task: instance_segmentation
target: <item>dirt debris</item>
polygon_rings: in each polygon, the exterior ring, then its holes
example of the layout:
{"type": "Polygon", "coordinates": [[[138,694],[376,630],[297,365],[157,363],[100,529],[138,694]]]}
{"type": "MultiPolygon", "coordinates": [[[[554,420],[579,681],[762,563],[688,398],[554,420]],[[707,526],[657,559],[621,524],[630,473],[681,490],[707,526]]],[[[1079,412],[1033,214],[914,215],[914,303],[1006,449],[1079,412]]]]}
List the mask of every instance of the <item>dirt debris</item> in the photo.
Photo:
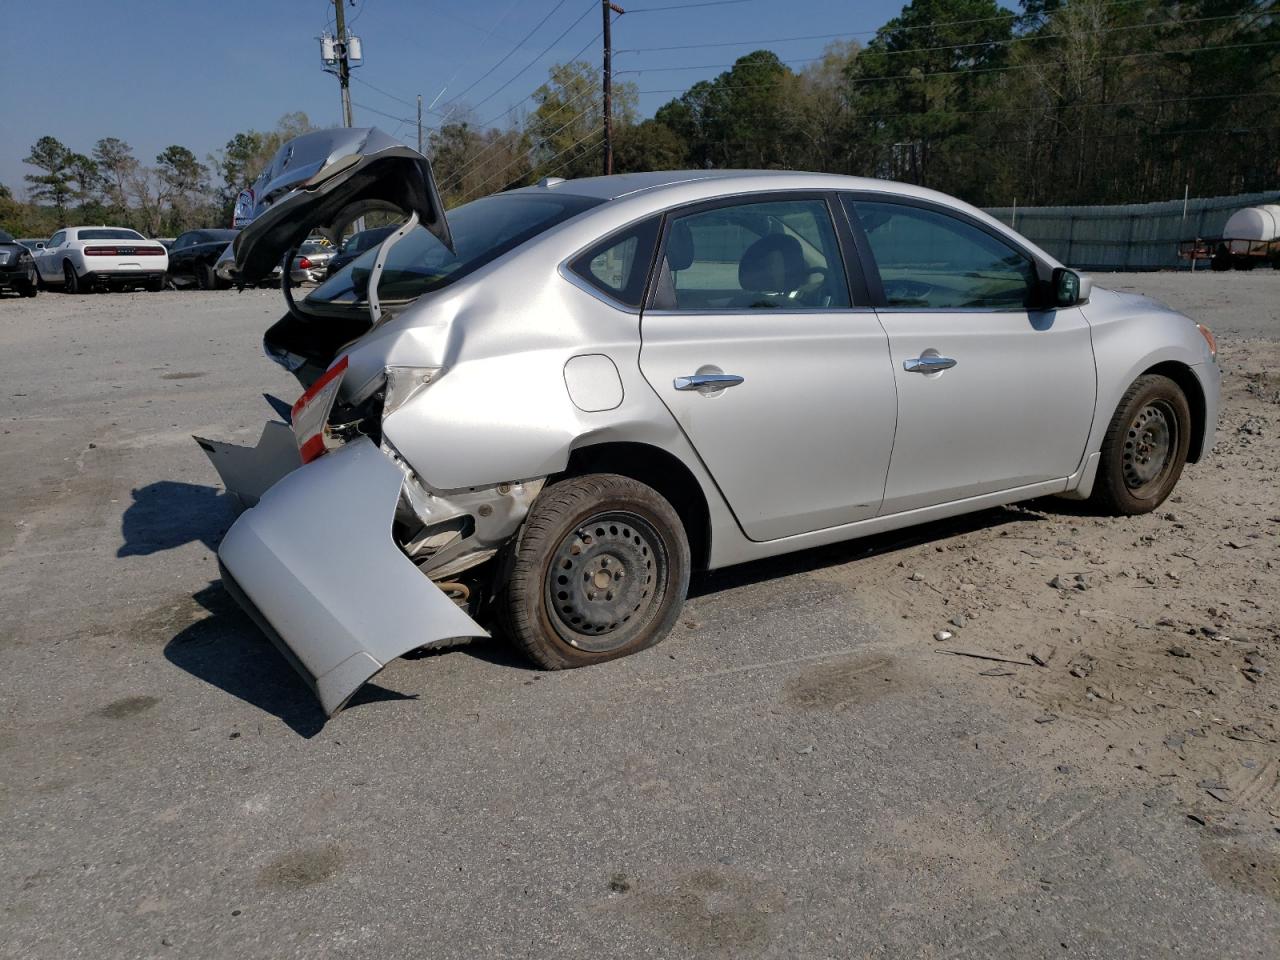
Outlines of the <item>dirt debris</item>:
{"type": "Polygon", "coordinates": [[[1280,654],[1280,482],[1280,342],[1234,342],[1222,350],[1223,404],[1214,449],[1201,463],[1189,466],[1170,500],[1154,514],[1129,518],[1095,516],[1087,506],[1056,498],[989,512],[985,525],[971,522],[933,529],[934,537],[821,571],[817,575],[851,584],[899,644],[915,647],[962,632],[967,646],[996,661],[1034,663],[1037,667],[994,670],[964,656],[929,659],[983,696],[1032,724],[1054,758],[1104,777],[1117,764],[1150,777],[1189,806],[1207,799],[1216,811],[1280,825],[1280,685],[1268,667],[1280,654]],[[1006,684],[978,680],[1009,675],[1006,684]]]}

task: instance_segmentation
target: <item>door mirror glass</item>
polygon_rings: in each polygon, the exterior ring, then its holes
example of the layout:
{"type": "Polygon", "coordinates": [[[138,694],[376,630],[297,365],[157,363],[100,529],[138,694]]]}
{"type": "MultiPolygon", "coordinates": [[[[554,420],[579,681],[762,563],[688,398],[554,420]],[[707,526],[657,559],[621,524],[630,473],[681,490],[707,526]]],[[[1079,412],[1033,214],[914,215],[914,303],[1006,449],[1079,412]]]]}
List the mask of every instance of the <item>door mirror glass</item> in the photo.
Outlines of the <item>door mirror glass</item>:
{"type": "Polygon", "coordinates": [[[1052,286],[1054,297],[1054,305],[1060,307],[1069,307],[1087,301],[1089,282],[1074,271],[1066,268],[1058,268],[1053,271],[1052,286]]]}

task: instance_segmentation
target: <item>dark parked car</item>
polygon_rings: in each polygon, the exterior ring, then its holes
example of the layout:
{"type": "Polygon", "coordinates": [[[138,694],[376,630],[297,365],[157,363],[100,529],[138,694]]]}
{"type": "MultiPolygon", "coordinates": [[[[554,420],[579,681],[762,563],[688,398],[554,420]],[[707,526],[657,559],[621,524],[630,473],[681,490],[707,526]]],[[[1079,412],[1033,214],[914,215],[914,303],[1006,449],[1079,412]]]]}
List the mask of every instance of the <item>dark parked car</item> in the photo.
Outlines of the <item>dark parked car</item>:
{"type": "Polygon", "coordinates": [[[214,267],[220,256],[239,231],[232,229],[200,229],[186,232],[177,237],[170,248],[168,278],[174,287],[196,287],[200,289],[224,289],[230,285],[215,274],[214,267]]]}
{"type": "Polygon", "coordinates": [[[0,290],[10,289],[25,297],[35,297],[38,291],[36,269],[30,251],[5,232],[0,230],[0,290]]]}
{"type": "Polygon", "coordinates": [[[326,277],[331,277],[356,258],[362,253],[378,244],[394,231],[398,227],[395,225],[366,230],[353,234],[343,242],[337,255],[328,262],[326,277]]]}

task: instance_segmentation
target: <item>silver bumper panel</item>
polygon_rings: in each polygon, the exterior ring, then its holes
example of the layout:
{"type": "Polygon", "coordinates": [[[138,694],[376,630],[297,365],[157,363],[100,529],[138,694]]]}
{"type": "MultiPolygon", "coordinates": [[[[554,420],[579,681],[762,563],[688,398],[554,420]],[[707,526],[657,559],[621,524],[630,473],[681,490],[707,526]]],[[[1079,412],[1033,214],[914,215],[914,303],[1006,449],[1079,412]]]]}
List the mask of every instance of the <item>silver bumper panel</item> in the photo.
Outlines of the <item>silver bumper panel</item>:
{"type": "Polygon", "coordinates": [[[252,447],[210,440],[199,437],[194,438],[206,454],[222,480],[227,491],[238,503],[242,510],[254,506],[268,489],[286,475],[302,465],[296,439],[291,428],[287,424],[273,421],[265,424],[257,445],[252,447]]]}
{"type": "Polygon", "coordinates": [[[340,448],[283,478],[233,524],[218,550],[219,560],[229,577],[228,588],[274,641],[316,693],[327,715],[333,716],[385,663],[419,647],[457,637],[488,637],[483,630],[412,564],[391,539],[391,527],[403,479],[400,469],[366,438],[340,448]]]}

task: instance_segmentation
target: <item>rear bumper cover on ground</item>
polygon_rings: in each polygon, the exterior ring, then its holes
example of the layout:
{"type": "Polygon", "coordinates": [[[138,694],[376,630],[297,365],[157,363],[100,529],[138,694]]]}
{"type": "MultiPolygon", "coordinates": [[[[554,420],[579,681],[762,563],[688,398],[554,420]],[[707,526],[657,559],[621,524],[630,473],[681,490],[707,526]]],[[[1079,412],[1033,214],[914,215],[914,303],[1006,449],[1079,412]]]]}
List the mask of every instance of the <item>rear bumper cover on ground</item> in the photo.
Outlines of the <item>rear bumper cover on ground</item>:
{"type": "Polygon", "coordinates": [[[399,469],[370,440],[361,438],[282,478],[231,526],[218,551],[220,565],[227,575],[227,587],[312,687],[327,715],[336,714],[357,690],[391,660],[422,646],[457,637],[489,636],[407,559],[391,538],[391,526],[403,478],[399,469]]]}

